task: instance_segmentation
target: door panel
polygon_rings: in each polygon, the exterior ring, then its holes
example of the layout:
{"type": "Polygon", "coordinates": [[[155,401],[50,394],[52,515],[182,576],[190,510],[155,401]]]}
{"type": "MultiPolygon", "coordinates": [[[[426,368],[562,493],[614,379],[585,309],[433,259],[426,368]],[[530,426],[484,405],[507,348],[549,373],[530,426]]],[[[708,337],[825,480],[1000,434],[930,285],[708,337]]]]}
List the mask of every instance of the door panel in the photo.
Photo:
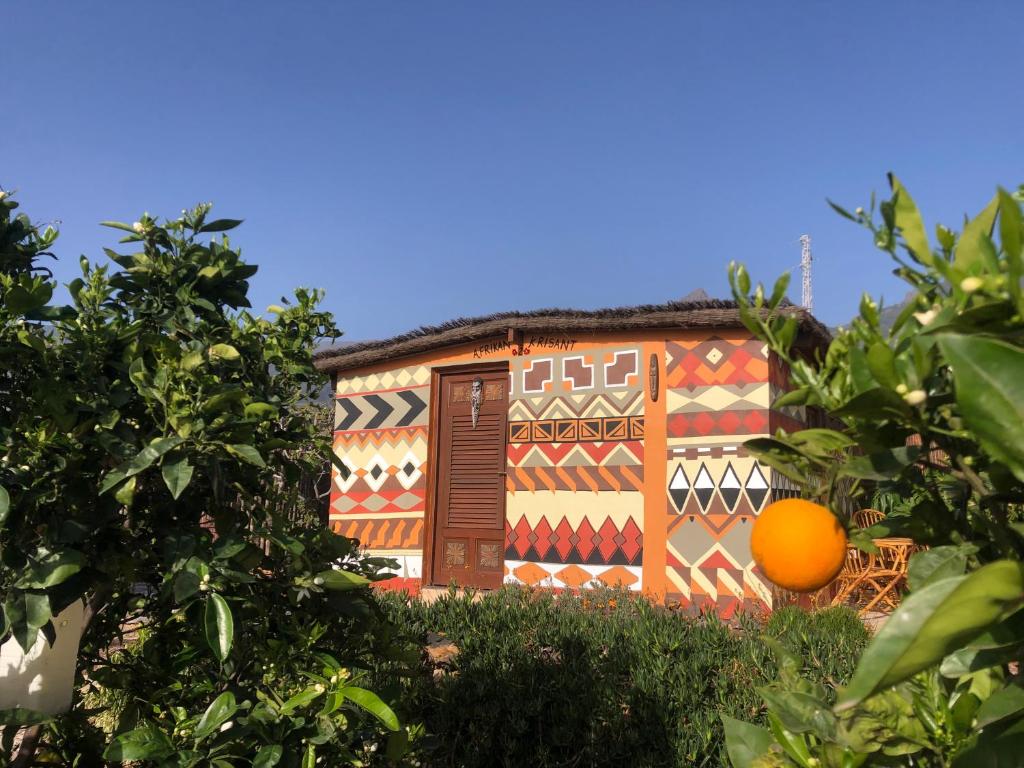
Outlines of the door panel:
{"type": "Polygon", "coordinates": [[[507,372],[490,370],[442,375],[440,379],[440,414],[437,437],[435,530],[432,583],[485,588],[498,588],[503,580],[503,570],[507,411],[508,407],[507,372]],[[475,423],[473,414],[474,384],[478,389],[478,410],[475,423]]]}

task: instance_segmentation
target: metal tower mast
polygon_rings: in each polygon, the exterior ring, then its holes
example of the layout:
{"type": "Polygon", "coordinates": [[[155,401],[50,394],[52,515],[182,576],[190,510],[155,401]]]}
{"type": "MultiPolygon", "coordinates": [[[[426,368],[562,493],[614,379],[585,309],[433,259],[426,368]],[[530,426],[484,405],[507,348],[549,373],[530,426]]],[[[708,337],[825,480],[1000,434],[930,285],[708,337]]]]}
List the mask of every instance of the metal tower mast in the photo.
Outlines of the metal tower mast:
{"type": "Polygon", "coordinates": [[[810,312],[813,308],[812,282],[811,277],[812,258],[810,240],[810,236],[805,234],[800,236],[800,241],[802,246],[801,261],[802,283],[802,306],[810,312]]]}

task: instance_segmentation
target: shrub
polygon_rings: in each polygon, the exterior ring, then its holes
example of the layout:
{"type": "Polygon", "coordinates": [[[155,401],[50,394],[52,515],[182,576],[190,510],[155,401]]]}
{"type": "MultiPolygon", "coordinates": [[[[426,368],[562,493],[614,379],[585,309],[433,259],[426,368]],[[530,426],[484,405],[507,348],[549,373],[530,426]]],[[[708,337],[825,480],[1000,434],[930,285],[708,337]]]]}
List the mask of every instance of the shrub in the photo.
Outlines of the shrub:
{"type": "Polygon", "coordinates": [[[515,766],[712,766],[724,764],[720,713],[759,720],[763,706],[754,688],[772,678],[773,664],[766,637],[797,645],[808,660],[804,672],[831,689],[848,678],[852,659],[866,643],[867,633],[856,617],[842,608],[809,615],[797,609],[780,610],[764,626],[747,616],[732,628],[713,615],[687,616],[655,605],[626,591],[602,590],[560,594],[508,587],[475,601],[469,596],[445,596],[431,604],[392,595],[382,601],[388,617],[422,646],[429,633],[442,633],[460,649],[450,664],[426,664],[407,684],[400,706],[411,719],[422,720],[434,746],[427,764],[438,767],[515,766]]]}
{"type": "Polygon", "coordinates": [[[907,581],[909,594],[865,650],[850,681],[832,707],[826,693],[799,675],[796,660],[781,652],[780,679],[761,691],[768,705],[770,730],[727,719],[730,756],[735,767],[763,766],[955,765],[1019,765],[1024,747],[1024,695],[1018,670],[1024,651],[1024,417],[1024,188],[1012,194],[1002,188],[977,216],[965,220],[961,233],[938,224],[931,238],[913,198],[895,177],[890,176],[892,196],[877,206],[837,212],[868,229],[875,245],[894,259],[895,274],[907,282],[914,293],[891,327],[884,329],[879,305],[865,294],[858,317],[833,340],[826,353],[814,359],[794,345],[796,320],[783,303],[787,280],[780,280],[770,294],[759,285],[754,290],[744,267],[730,266],[730,281],[744,321],[790,369],[794,388],[773,405],[818,406],[831,415],[835,429],[811,429],[750,441],[745,445],[758,458],[803,486],[805,495],[830,503],[845,483],[857,498],[883,500],[890,514],[884,521],[852,537],[859,546],[871,551],[873,537],[905,536],[932,547],[911,557],[907,581]]]}
{"type": "MultiPolygon", "coordinates": [[[[122,233],[125,253],[107,249],[115,269],[81,260],[82,276],[70,283],[71,306],[50,307],[55,282],[35,262],[55,241],[55,231],[40,232],[0,193],[0,591],[0,641],[12,637],[27,651],[41,630],[52,643],[54,615],[77,601],[86,603],[73,711],[54,719],[23,711],[0,713],[0,723],[30,724],[13,765],[27,766],[41,741],[52,763],[142,762],[168,766],[311,765],[321,757],[333,763],[358,762],[364,746],[394,732],[393,754],[402,750],[404,735],[388,705],[361,684],[369,656],[395,652],[368,586],[389,562],[361,557],[352,541],[301,522],[307,511],[295,508],[294,487],[303,477],[321,471],[329,440],[303,403],[324,385],[310,358],[316,339],[338,336],[331,316],[316,309],[321,293],[299,289],[292,305],[269,307],[270,319],[248,312],[248,280],[256,271],[223,234],[241,222],[210,218],[207,204],[162,223],[146,215],[133,224],[108,223],[122,233]],[[95,694],[118,705],[118,719],[108,734],[85,706],[95,694]],[[110,653],[141,626],[146,641],[123,655],[110,653]]],[[[1,749],[12,749],[9,727],[1,749]]]]}

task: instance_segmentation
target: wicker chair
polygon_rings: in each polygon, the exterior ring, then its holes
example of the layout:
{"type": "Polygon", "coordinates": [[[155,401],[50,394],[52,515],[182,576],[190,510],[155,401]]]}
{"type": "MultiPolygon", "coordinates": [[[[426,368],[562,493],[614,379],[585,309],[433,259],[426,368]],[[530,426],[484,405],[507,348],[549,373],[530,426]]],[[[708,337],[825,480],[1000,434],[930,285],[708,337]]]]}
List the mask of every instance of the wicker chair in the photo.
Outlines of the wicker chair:
{"type": "Polygon", "coordinates": [[[859,587],[864,581],[869,569],[869,557],[862,551],[854,547],[848,547],[846,555],[846,560],[843,568],[834,581],[835,591],[831,604],[836,605],[842,604],[856,606],[859,601],[859,587]]]}
{"type": "Polygon", "coordinates": [[[860,528],[868,528],[877,523],[885,519],[885,514],[875,509],[861,509],[853,514],[853,522],[860,528]]]}

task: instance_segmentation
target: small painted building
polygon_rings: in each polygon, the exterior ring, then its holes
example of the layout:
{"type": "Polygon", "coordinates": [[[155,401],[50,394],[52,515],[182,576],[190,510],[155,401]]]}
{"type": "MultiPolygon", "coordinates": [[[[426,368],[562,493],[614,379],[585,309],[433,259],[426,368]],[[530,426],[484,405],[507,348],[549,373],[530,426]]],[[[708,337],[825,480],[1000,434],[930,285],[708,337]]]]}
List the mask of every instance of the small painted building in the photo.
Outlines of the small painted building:
{"type": "MultiPolygon", "coordinates": [[[[709,606],[728,616],[742,603],[770,609],[773,595],[752,561],[748,539],[753,519],[769,501],[796,493],[784,478],[758,463],[742,446],[750,438],[805,426],[803,409],[772,410],[771,403],[787,383],[784,369],[741,323],[734,303],[709,300],[588,312],[558,310],[492,315],[426,328],[385,341],[354,344],[317,353],[316,366],[332,375],[336,414],[333,446],[340,465],[334,468],[329,518],[333,531],[358,539],[369,552],[398,559],[403,572],[391,585],[416,591],[422,586],[451,584],[493,589],[504,582],[577,589],[594,582],[618,584],[695,607],[709,606]]],[[[828,331],[803,309],[791,308],[800,320],[799,344],[811,349],[828,341],[828,331]]]]}

